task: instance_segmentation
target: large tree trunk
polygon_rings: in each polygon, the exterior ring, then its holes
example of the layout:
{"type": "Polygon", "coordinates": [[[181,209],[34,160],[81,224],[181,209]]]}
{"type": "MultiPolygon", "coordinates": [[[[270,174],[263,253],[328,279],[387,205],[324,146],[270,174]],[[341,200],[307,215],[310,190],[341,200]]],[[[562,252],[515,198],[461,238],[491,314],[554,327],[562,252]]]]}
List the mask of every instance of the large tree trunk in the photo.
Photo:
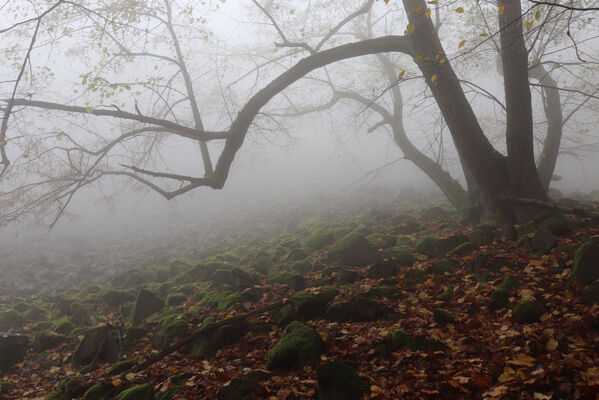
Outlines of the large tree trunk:
{"type": "Polygon", "coordinates": [[[397,78],[396,70],[388,58],[382,54],[377,54],[377,58],[384,70],[392,86],[391,93],[393,97],[393,103],[394,107],[391,121],[389,121],[392,128],[393,136],[395,142],[404,154],[405,158],[412,162],[430,178],[441,190],[453,206],[460,212],[465,212],[468,207],[468,194],[459,182],[452,177],[450,173],[446,171],[436,162],[420,151],[407,136],[403,122],[403,98],[398,85],[393,85],[397,78]]]}
{"type": "MultiPolygon", "coordinates": [[[[402,0],[410,23],[415,28],[410,36],[416,53],[415,61],[420,69],[442,113],[465,165],[473,175],[480,187],[485,208],[491,212],[497,213],[499,218],[515,222],[521,222],[529,218],[530,214],[529,210],[504,201],[505,196],[527,197],[544,200],[546,196],[537,174],[532,149],[532,110],[530,104],[530,91],[527,78],[526,51],[520,51],[523,46],[521,24],[508,23],[505,18],[500,21],[502,40],[506,47],[502,54],[504,61],[504,73],[510,77],[505,80],[508,108],[508,158],[503,156],[495,150],[486,137],[450,63],[445,57],[445,52],[430,19],[425,16],[426,4],[423,0],[402,0]],[[521,85],[525,88],[514,88],[509,85],[521,85]],[[521,144],[523,149],[517,148],[521,144]]],[[[520,18],[519,2],[513,0],[506,2],[504,14],[511,16],[510,22],[520,18]]]]}
{"type": "Polygon", "coordinates": [[[543,85],[544,109],[547,120],[547,130],[542,151],[538,159],[537,168],[540,180],[545,190],[548,190],[556,165],[562,138],[563,130],[563,117],[559,91],[556,87],[557,83],[555,81],[545,69],[542,65],[538,65],[529,70],[529,75],[543,85]]]}

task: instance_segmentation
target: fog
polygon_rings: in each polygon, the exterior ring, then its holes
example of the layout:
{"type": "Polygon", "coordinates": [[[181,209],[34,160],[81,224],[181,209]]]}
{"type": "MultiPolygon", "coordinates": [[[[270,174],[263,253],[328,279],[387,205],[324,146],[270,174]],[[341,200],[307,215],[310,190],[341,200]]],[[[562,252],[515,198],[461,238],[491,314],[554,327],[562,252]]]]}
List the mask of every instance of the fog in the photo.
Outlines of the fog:
{"type": "MultiPolygon", "coordinates": [[[[330,96],[328,78],[340,88],[353,88],[371,102],[390,106],[392,88],[398,82],[389,82],[376,65],[374,56],[348,60],[319,70],[302,79],[268,103],[252,125],[222,189],[200,187],[170,200],[125,177],[108,177],[77,190],[58,222],[50,229],[57,205],[43,211],[40,218],[30,218],[34,210],[6,222],[0,233],[0,252],[10,257],[10,268],[20,268],[18,254],[61,259],[60,252],[77,252],[83,260],[90,254],[111,253],[114,247],[165,242],[192,234],[194,247],[216,231],[232,235],[241,222],[281,213],[310,212],[351,199],[369,199],[371,208],[377,206],[372,199],[380,194],[380,204],[392,204],[396,198],[419,192],[432,201],[444,202],[442,193],[422,171],[404,158],[388,127],[367,133],[380,119],[369,106],[345,100],[323,111],[292,118],[276,116],[327,103],[330,96]]],[[[207,18],[196,28],[187,30],[180,26],[183,48],[207,131],[225,130],[250,97],[302,57],[291,54],[254,72],[255,66],[287,50],[272,45],[282,40],[271,21],[250,2],[226,1],[199,6],[180,18],[207,18]]],[[[89,27],[93,18],[81,11],[72,19],[64,15],[49,16],[30,58],[31,69],[25,73],[15,96],[132,112],[134,100],[144,115],[166,115],[157,90],[150,90],[151,84],[139,85],[139,96],[127,90],[108,99],[101,107],[98,92],[82,85],[81,76],[93,70],[110,82],[140,82],[144,76],[172,76],[172,66],[152,59],[143,59],[110,69],[108,65],[117,51],[99,42],[107,38],[89,27]],[[54,36],[59,28],[72,29],[70,34],[54,36]]],[[[40,148],[36,166],[21,157],[27,155],[25,135],[38,132],[71,134],[84,146],[95,148],[127,127],[124,121],[88,116],[79,117],[24,107],[16,109],[8,126],[8,155],[17,161],[1,191],[5,193],[34,178],[36,168],[65,167],[65,158],[48,159],[40,148]]],[[[435,102],[409,57],[395,56],[398,71],[407,70],[410,79],[400,85],[404,98],[403,125],[413,144],[438,162],[465,186],[465,181],[453,142],[435,102]]],[[[562,178],[551,186],[569,194],[599,190],[599,165],[595,99],[577,98],[566,92],[562,95],[567,113],[586,103],[566,126],[574,141],[563,144],[579,147],[560,156],[554,173],[562,178]]],[[[138,154],[136,146],[114,148],[105,168],[117,168],[127,160],[152,170],[201,177],[203,170],[198,141],[166,134],[155,144],[148,139],[135,144],[160,148],[150,156],[138,154]]],[[[303,2],[286,2],[272,10],[289,37],[316,43],[328,29],[362,2],[347,1],[337,5],[320,2],[311,9],[303,2]],[[303,22],[301,35],[294,27],[303,22]]],[[[481,53],[454,61],[462,78],[486,87],[486,92],[503,99],[503,89],[492,52],[483,45],[481,53]]],[[[28,25],[7,33],[5,53],[14,57],[0,65],[0,90],[3,98],[9,98],[32,32],[28,25]]],[[[477,93],[470,93],[473,107],[492,142],[505,153],[503,115],[496,103],[477,93]]],[[[407,22],[399,4],[374,3],[372,13],[378,19],[373,34],[402,34],[407,22]]],[[[454,51],[466,28],[450,10],[441,9],[443,42],[454,51]]],[[[158,35],[129,37],[116,31],[132,48],[147,40],[141,48],[174,57],[171,43],[158,35]]],[[[538,154],[546,127],[540,91],[533,89],[538,154]]],[[[353,41],[352,30],[364,34],[364,20],[346,26],[332,41],[331,46],[353,41]]],[[[577,30],[578,40],[584,43],[585,56],[594,57],[597,43],[592,30],[577,30]]],[[[25,6],[22,14],[4,13],[0,20],[2,28],[34,14],[30,6],[25,6]]],[[[181,125],[194,125],[189,105],[182,105],[173,111],[181,125]]],[[[581,87],[572,71],[559,73],[559,85],[581,87]]],[[[207,144],[214,163],[224,146],[216,141],[207,144]]],[[[177,102],[176,95],[185,89],[179,77],[167,95],[177,102]]],[[[559,60],[572,57],[572,49],[560,52],[559,60]]],[[[569,48],[562,36],[554,48],[569,48]]],[[[595,73],[589,65],[585,81],[590,82],[595,73]]],[[[475,34],[469,34],[471,42],[485,42],[475,34]]],[[[8,2],[5,10],[14,10],[15,3],[8,2]]],[[[580,89],[592,93],[593,86],[580,89]]],[[[180,185],[167,183],[172,190],[180,185]]],[[[174,11],[183,14],[183,6],[174,11]]],[[[149,23],[145,30],[156,28],[149,23]]]]}

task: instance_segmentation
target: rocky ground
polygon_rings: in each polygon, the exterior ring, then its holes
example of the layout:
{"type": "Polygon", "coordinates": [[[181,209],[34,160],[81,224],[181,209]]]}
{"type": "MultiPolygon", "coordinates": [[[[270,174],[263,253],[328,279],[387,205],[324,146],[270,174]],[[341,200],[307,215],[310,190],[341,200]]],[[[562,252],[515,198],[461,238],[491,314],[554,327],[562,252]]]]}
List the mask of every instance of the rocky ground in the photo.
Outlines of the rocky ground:
{"type": "Polygon", "coordinates": [[[404,205],[371,207],[362,212],[341,207],[318,213],[298,212],[294,219],[262,218],[247,223],[248,229],[206,237],[187,257],[172,262],[172,247],[154,251],[168,254],[170,259],[125,269],[93,283],[31,298],[11,298],[0,308],[0,330],[6,333],[0,340],[1,399],[108,399],[131,400],[272,398],[277,399],[440,399],[595,399],[599,392],[599,208],[591,200],[585,205],[594,211],[586,217],[544,213],[510,233],[491,224],[473,225],[442,207],[408,208],[404,205]]]}

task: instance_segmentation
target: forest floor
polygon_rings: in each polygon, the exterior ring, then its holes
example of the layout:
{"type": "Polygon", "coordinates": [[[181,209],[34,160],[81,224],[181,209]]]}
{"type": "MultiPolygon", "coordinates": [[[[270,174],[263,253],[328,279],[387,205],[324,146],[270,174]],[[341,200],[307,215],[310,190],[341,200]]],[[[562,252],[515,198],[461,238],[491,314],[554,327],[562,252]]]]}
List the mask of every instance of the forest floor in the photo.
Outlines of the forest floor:
{"type": "MultiPolygon", "coordinates": [[[[518,238],[490,224],[472,225],[438,206],[421,210],[373,209],[361,214],[306,218],[284,233],[268,226],[257,227],[254,234],[225,238],[204,246],[195,258],[125,271],[104,283],[69,289],[30,301],[16,299],[0,307],[0,357],[14,337],[27,336],[24,358],[10,367],[0,379],[0,399],[189,399],[480,399],[599,399],[599,258],[593,243],[599,241],[598,217],[544,215],[514,231],[518,238]],[[296,343],[276,345],[294,333],[288,324],[296,319],[309,329],[296,343]],[[306,339],[313,331],[321,338],[314,344],[306,339]]],[[[597,215],[597,202],[589,202],[590,209],[597,215]]]]}

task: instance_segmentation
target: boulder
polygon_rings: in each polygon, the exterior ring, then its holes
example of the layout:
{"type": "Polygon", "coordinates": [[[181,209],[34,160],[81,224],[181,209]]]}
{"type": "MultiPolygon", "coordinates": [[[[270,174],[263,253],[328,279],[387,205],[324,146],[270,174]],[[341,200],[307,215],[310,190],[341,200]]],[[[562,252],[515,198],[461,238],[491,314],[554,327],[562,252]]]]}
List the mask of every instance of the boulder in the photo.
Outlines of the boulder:
{"type": "Polygon", "coordinates": [[[242,289],[255,285],[256,279],[250,273],[238,267],[230,269],[218,269],[214,272],[210,278],[211,282],[216,285],[222,285],[226,284],[238,289],[242,289]]]}
{"type": "Polygon", "coordinates": [[[306,285],[306,281],[307,281],[305,277],[299,274],[293,274],[287,271],[283,271],[271,278],[271,281],[281,284],[286,284],[291,290],[297,291],[305,289],[306,285]]]}
{"type": "Polygon", "coordinates": [[[331,287],[326,287],[317,293],[312,293],[305,291],[298,292],[291,297],[291,304],[296,307],[300,316],[306,319],[311,319],[316,318],[324,314],[328,303],[340,292],[336,289],[331,287]]]}
{"type": "Polygon", "coordinates": [[[531,323],[538,322],[541,316],[545,311],[543,305],[536,301],[521,301],[512,311],[512,316],[514,320],[521,324],[531,323]]]}
{"type": "Polygon", "coordinates": [[[326,319],[330,321],[339,322],[344,322],[349,321],[354,313],[354,308],[351,302],[344,301],[332,302],[327,309],[326,314],[326,319]]]}
{"type": "Polygon", "coordinates": [[[599,279],[599,245],[592,242],[590,242],[583,245],[576,251],[572,268],[572,279],[584,285],[588,285],[599,279]]]}
{"type": "Polygon", "coordinates": [[[229,346],[242,340],[247,331],[247,326],[242,323],[236,323],[238,324],[225,325],[214,330],[192,344],[192,354],[204,358],[210,358],[214,356],[217,351],[227,346],[229,346]]]}
{"type": "Polygon", "coordinates": [[[271,348],[268,354],[267,368],[270,370],[281,369],[290,370],[299,369],[311,361],[318,360],[323,350],[323,344],[321,338],[315,330],[297,321],[293,321],[286,328],[279,342],[271,348]]]}
{"type": "Polygon", "coordinates": [[[510,291],[504,288],[495,289],[491,294],[489,302],[489,310],[493,311],[507,307],[509,303],[510,291]]]}
{"type": "Polygon", "coordinates": [[[73,355],[73,360],[82,365],[89,364],[98,354],[98,361],[113,363],[118,361],[118,349],[116,341],[110,336],[110,332],[108,326],[101,326],[88,330],[85,334],[81,342],[73,355]]]}
{"type": "Polygon", "coordinates": [[[452,313],[447,310],[439,308],[437,308],[433,310],[433,312],[435,321],[441,325],[445,325],[447,324],[454,323],[455,319],[455,318],[452,313]]]}
{"type": "Polygon", "coordinates": [[[329,248],[328,258],[332,261],[340,261],[343,265],[362,267],[371,263],[377,258],[378,252],[376,247],[362,234],[358,232],[351,232],[338,242],[329,248]]]}
{"type": "Polygon", "coordinates": [[[113,307],[117,307],[129,301],[133,301],[135,299],[135,295],[128,291],[122,290],[110,290],[102,295],[102,300],[107,304],[113,307]]]}
{"type": "Polygon", "coordinates": [[[331,230],[324,228],[320,228],[313,231],[307,239],[305,245],[311,248],[317,250],[321,249],[333,241],[333,233],[331,230]]]}
{"type": "Polygon", "coordinates": [[[396,330],[392,333],[391,340],[391,347],[393,351],[400,350],[404,348],[408,348],[413,351],[440,351],[445,350],[447,346],[445,344],[433,339],[429,339],[424,337],[411,335],[401,330],[396,330]]]}
{"type": "Polygon", "coordinates": [[[41,352],[53,348],[66,341],[66,336],[45,331],[44,331],[37,334],[34,340],[33,345],[33,350],[36,352],[41,352]]]}
{"type": "Polygon", "coordinates": [[[165,304],[163,300],[150,291],[145,289],[141,289],[136,297],[131,316],[132,324],[135,325],[140,325],[146,318],[155,313],[159,311],[163,308],[165,304]]]}
{"type": "Polygon", "coordinates": [[[367,392],[369,388],[352,368],[346,364],[340,361],[330,361],[321,366],[317,371],[318,389],[319,400],[360,400],[363,394],[367,392]]]}
{"type": "Polygon", "coordinates": [[[306,249],[302,248],[295,248],[290,250],[286,257],[285,257],[287,261],[297,261],[302,260],[308,257],[309,253],[306,249]]]}
{"type": "Polygon", "coordinates": [[[397,264],[392,261],[387,260],[385,261],[380,261],[368,267],[367,276],[372,279],[377,279],[388,278],[394,276],[397,271],[397,264]]]}
{"type": "Polygon", "coordinates": [[[493,242],[494,236],[494,227],[488,224],[484,224],[478,226],[473,230],[469,236],[469,241],[475,246],[480,246],[487,245],[493,242]]]}
{"type": "Polygon", "coordinates": [[[266,371],[256,370],[255,371],[251,371],[237,378],[232,379],[228,386],[223,387],[216,395],[217,400],[250,400],[258,397],[253,397],[252,395],[261,388],[260,382],[267,380],[270,376],[266,371]]]}
{"type": "Polygon", "coordinates": [[[162,318],[152,341],[153,346],[160,349],[163,349],[169,346],[175,338],[182,338],[186,334],[189,324],[186,318],[182,314],[176,313],[171,313],[162,318]]]}
{"type": "Polygon", "coordinates": [[[146,383],[146,384],[139,385],[125,390],[119,394],[116,398],[116,400],[154,400],[154,392],[150,384],[146,383]]]}
{"type": "Polygon", "coordinates": [[[441,259],[435,260],[432,265],[432,271],[437,274],[439,274],[450,273],[458,264],[458,262],[452,259],[447,258],[443,258],[441,259]]]}
{"type": "Polygon", "coordinates": [[[280,308],[272,312],[272,316],[275,322],[279,326],[286,326],[293,321],[299,318],[297,311],[291,304],[285,304],[280,308]]]}
{"type": "Polygon", "coordinates": [[[29,344],[29,338],[25,336],[20,335],[0,334],[0,375],[1,375],[8,371],[13,365],[22,361],[23,360],[29,344]]]}

